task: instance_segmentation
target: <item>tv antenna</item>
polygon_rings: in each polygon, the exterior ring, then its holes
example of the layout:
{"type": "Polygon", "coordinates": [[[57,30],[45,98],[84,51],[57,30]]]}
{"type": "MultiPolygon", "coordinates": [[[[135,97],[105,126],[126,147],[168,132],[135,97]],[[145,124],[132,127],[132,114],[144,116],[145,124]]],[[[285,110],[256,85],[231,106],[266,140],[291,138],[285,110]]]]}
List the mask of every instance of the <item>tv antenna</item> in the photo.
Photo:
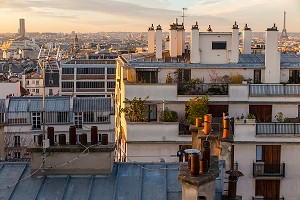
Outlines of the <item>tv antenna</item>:
{"type": "Polygon", "coordinates": [[[184,19],[186,16],[184,12],[184,11],[188,9],[186,8],[182,8],[182,16],[181,16],[183,20],[183,27],[184,25],[184,19]]]}

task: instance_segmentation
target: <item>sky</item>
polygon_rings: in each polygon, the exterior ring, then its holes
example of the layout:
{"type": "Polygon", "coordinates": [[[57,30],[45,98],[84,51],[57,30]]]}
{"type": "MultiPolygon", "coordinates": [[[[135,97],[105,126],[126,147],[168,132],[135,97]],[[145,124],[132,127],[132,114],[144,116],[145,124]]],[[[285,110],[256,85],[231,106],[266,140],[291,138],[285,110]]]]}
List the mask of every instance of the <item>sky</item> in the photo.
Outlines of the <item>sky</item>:
{"type": "Polygon", "coordinates": [[[167,31],[175,18],[179,18],[179,22],[182,23],[182,8],[187,8],[185,11],[185,27],[187,31],[190,31],[192,25],[198,20],[200,31],[205,31],[210,24],[214,31],[229,31],[235,20],[239,25],[241,29],[246,22],[250,28],[255,32],[264,31],[275,23],[281,32],[283,25],[283,15],[284,9],[287,13],[287,22],[286,27],[288,32],[300,32],[300,0],[0,0],[0,33],[10,32],[15,33],[18,29],[19,18],[25,18],[27,32],[71,32],[71,31],[88,33],[89,32],[108,32],[112,31],[133,32],[145,32],[151,24],[158,25],[162,25],[163,30],[167,31]]]}

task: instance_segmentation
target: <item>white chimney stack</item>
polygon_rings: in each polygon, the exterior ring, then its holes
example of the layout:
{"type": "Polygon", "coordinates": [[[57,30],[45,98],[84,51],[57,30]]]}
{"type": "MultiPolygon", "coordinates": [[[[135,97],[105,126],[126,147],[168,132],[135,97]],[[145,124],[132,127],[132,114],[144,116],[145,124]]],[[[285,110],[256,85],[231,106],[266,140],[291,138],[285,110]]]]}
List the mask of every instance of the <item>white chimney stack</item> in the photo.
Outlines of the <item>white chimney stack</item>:
{"type": "Polygon", "coordinates": [[[182,43],[183,35],[183,28],[182,30],[181,26],[178,25],[177,34],[177,56],[181,56],[182,54],[182,45],[183,41],[182,43]]]}
{"type": "Polygon", "coordinates": [[[196,21],[196,25],[194,25],[192,26],[191,41],[191,49],[190,62],[193,63],[200,63],[200,53],[199,44],[200,46],[199,41],[199,31],[198,24],[196,21]]]}
{"type": "Polygon", "coordinates": [[[238,26],[235,21],[235,24],[233,25],[232,32],[232,39],[231,48],[230,63],[238,63],[239,57],[239,30],[238,26]]]}
{"type": "Polygon", "coordinates": [[[242,33],[243,43],[242,41],[243,45],[243,49],[242,47],[243,54],[251,54],[251,48],[252,36],[252,32],[251,28],[248,27],[246,23],[245,26],[243,29],[242,33]]]}
{"type": "Polygon", "coordinates": [[[148,53],[154,53],[155,51],[155,32],[153,24],[151,25],[153,26],[149,27],[148,32],[148,53]]]}
{"type": "Polygon", "coordinates": [[[185,30],[183,25],[182,24],[183,29],[182,30],[182,54],[185,53],[185,30]]]}
{"type": "Polygon", "coordinates": [[[266,32],[265,59],[265,83],[280,83],[280,53],[278,50],[278,30],[274,23],[274,26],[271,28],[267,28],[266,32]]]}
{"type": "Polygon", "coordinates": [[[169,50],[169,49],[170,43],[169,45],[170,40],[169,36],[166,36],[165,41],[165,50],[169,50]]]}
{"type": "Polygon", "coordinates": [[[162,30],[160,25],[158,25],[156,31],[156,59],[161,59],[162,57],[162,30]]]}
{"type": "Polygon", "coordinates": [[[169,41],[170,46],[169,49],[170,57],[177,57],[177,24],[174,23],[170,25],[170,43],[169,41]]]}

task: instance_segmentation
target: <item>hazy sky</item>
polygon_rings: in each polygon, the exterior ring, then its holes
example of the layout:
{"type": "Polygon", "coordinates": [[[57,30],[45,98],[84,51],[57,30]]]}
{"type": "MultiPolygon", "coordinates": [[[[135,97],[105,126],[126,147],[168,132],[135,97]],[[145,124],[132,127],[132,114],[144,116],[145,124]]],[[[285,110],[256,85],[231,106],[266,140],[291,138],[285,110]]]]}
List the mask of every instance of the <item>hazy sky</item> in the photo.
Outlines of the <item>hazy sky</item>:
{"type": "Polygon", "coordinates": [[[272,26],[274,21],[281,32],[283,24],[283,11],[287,10],[287,28],[288,32],[300,32],[300,0],[0,0],[0,32],[17,32],[18,28],[18,19],[23,17],[26,21],[26,31],[31,32],[70,32],[73,30],[77,32],[123,31],[147,31],[147,28],[153,23],[156,27],[159,23],[165,31],[169,28],[169,24],[178,16],[181,23],[182,7],[188,8],[185,12],[187,16],[185,23],[186,28],[189,32],[192,24],[197,20],[200,26],[200,31],[206,30],[210,23],[214,31],[229,31],[235,20],[242,28],[246,21],[253,31],[263,31],[272,26]]]}

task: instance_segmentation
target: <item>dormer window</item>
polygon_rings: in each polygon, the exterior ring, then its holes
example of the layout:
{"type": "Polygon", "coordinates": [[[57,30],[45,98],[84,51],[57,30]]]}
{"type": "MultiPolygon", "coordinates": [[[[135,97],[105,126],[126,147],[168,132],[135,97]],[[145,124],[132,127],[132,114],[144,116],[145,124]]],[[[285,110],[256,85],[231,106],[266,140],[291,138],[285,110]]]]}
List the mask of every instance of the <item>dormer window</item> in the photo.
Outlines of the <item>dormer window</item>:
{"type": "Polygon", "coordinates": [[[212,49],[215,50],[226,50],[227,46],[227,42],[225,41],[213,41],[212,44],[212,49]]]}

